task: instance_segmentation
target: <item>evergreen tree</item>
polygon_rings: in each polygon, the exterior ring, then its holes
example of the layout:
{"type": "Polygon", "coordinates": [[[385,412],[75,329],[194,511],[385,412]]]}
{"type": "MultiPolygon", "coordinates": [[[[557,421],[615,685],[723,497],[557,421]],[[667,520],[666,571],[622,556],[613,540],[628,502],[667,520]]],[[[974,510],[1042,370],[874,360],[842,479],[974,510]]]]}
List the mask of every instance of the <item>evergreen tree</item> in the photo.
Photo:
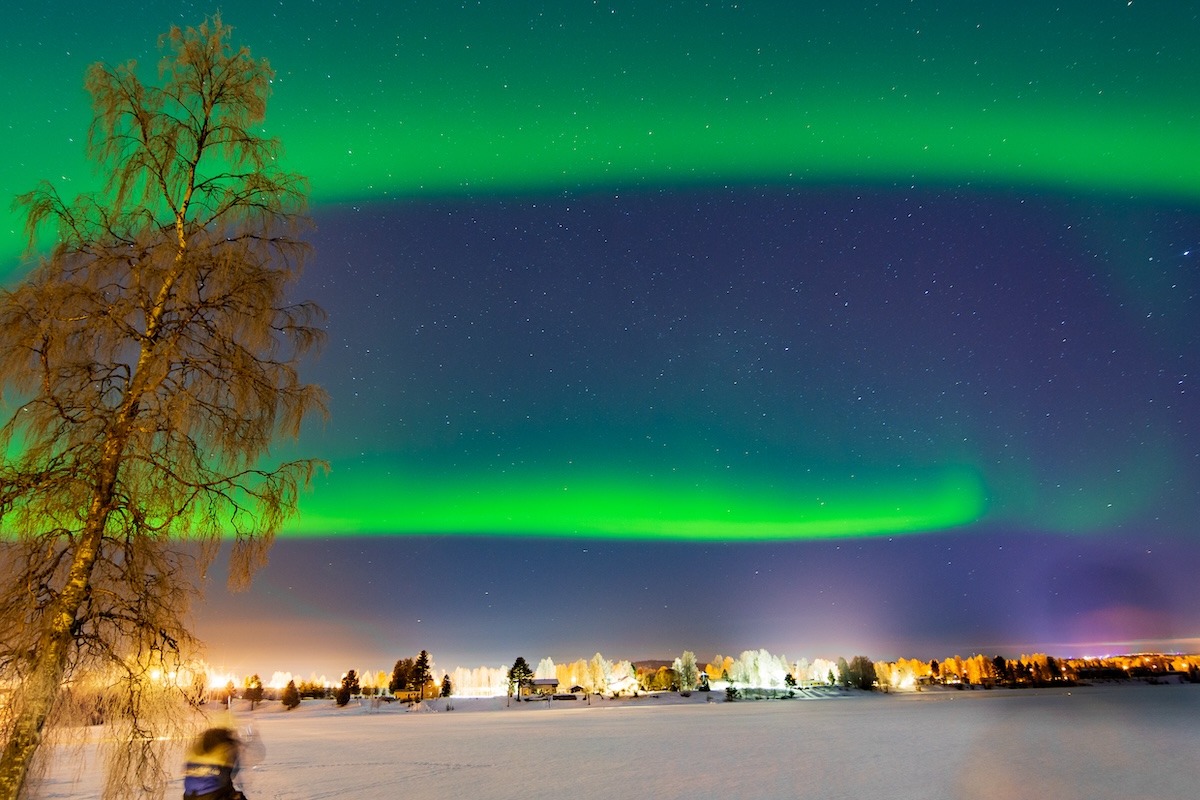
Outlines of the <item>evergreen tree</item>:
{"type": "Polygon", "coordinates": [[[444,674],[441,684],[440,696],[444,698],[450,697],[452,693],[452,683],[449,674],[444,674]]]}
{"type": "Polygon", "coordinates": [[[250,701],[252,711],[258,703],[262,702],[264,694],[264,688],[260,677],[256,674],[246,679],[246,686],[243,694],[243,698],[250,701]]]}
{"type": "Polygon", "coordinates": [[[356,671],[351,669],[344,675],[340,686],[335,694],[335,701],[338,706],[345,706],[353,696],[359,694],[360,690],[360,686],[356,671]]]}
{"type": "Polygon", "coordinates": [[[301,702],[300,695],[294,680],[291,680],[287,685],[283,691],[281,697],[281,701],[285,708],[290,710],[298,706],[301,702]]]}
{"type": "Polygon", "coordinates": [[[532,678],[534,674],[524,657],[518,656],[513,665],[508,672],[508,682],[510,695],[515,694],[519,697],[523,686],[527,685],[532,678]]]}
{"type": "Polygon", "coordinates": [[[430,666],[430,656],[426,650],[421,650],[414,664],[410,679],[414,687],[420,694],[420,698],[425,699],[427,684],[432,681],[432,676],[430,666]]]}

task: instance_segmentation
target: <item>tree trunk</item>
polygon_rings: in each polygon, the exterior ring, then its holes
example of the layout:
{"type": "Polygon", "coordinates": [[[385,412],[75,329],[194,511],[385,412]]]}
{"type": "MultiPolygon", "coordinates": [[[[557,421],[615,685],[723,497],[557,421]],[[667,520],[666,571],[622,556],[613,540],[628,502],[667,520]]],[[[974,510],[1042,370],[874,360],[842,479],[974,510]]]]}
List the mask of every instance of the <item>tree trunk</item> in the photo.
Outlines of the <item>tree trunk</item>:
{"type": "Polygon", "coordinates": [[[0,800],[17,800],[27,777],[32,759],[41,741],[44,726],[59,696],[74,636],[74,628],[79,610],[86,596],[92,571],[98,556],[104,523],[90,525],[77,547],[66,586],[47,615],[44,631],[39,639],[30,675],[23,680],[16,700],[18,707],[11,734],[0,758],[0,800]]]}
{"type": "MultiPolygon", "coordinates": [[[[0,755],[0,800],[18,800],[28,775],[31,762],[41,742],[44,727],[60,694],[73,643],[79,612],[88,594],[92,573],[99,558],[104,532],[112,505],[112,499],[121,457],[127,436],[122,434],[112,435],[105,444],[100,479],[95,488],[84,528],[80,535],[64,587],[47,612],[29,675],[22,680],[14,699],[17,712],[9,739],[0,755]]],[[[125,416],[136,410],[136,404],[126,403],[125,416]]]]}

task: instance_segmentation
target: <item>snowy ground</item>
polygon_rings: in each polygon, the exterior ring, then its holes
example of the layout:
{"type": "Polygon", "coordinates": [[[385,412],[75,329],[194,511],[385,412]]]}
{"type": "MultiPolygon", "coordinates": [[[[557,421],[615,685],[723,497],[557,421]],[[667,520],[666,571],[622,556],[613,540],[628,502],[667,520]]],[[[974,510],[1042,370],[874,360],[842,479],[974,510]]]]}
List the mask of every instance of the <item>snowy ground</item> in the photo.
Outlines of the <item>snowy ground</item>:
{"type": "MultiPolygon", "coordinates": [[[[1200,686],[1133,686],[1045,690],[935,691],[901,695],[851,693],[831,699],[707,702],[705,696],[541,703],[520,703],[506,709],[504,700],[452,700],[453,710],[413,714],[394,704],[373,709],[367,701],[338,710],[328,701],[309,701],[288,713],[275,702],[237,715],[237,725],[255,730],[266,749],[261,763],[243,771],[241,783],[250,800],[479,800],[699,798],[920,798],[1055,798],[1200,797],[1200,686]]],[[[51,800],[80,800],[99,796],[96,783],[75,778],[79,760],[62,760],[37,795],[51,800]]],[[[178,797],[180,783],[175,781],[167,796],[178,797]]]]}

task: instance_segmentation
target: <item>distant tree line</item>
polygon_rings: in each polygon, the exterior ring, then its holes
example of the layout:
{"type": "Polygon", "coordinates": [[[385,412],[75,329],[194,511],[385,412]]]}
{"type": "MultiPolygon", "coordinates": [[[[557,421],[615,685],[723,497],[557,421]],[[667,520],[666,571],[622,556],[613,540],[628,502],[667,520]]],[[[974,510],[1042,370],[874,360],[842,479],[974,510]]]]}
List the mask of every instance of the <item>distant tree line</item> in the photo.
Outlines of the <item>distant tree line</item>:
{"type": "Polygon", "coordinates": [[[391,673],[379,672],[364,678],[355,670],[348,670],[337,686],[330,687],[316,680],[291,680],[282,691],[266,687],[256,673],[245,680],[240,692],[233,682],[207,693],[207,700],[226,703],[239,696],[253,706],[265,700],[277,700],[290,710],[306,699],[332,699],[342,707],[356,697],[378,697],[416,702],[436,697],[449,698],[460,688],[521,697],[529,692],[536,676],[556,679],[556,691],[588,696],[615,696],[640,693],[724,690],[727,699],[786,697],[817,686],[864,690],[918,689],[924,686],[944,685],[959,688],[1030,687],[1060,685],[1077,681],[1144,679],[1152,682],[1165,677],[1200,682],[1200,656],[1145,654],[1094,659],[1058,659],[1045,654],[1023,655],[1014,659],[976,654],[966,658],[953,656],[938,660],[902,659],[876,662],[862,655],[846,658],[791,661],[763,650],[748,650],[736,658],[718,655],[701,665],[692,651],[685,651],[671,662],[612,662],[597,653],[591,658],[559,665],[544,657],[535,671],[524,657],[517,657],[510,668],[456,669],[437,678],[429,652],[423,649],[416,656],[397,659],[391,673]]]}

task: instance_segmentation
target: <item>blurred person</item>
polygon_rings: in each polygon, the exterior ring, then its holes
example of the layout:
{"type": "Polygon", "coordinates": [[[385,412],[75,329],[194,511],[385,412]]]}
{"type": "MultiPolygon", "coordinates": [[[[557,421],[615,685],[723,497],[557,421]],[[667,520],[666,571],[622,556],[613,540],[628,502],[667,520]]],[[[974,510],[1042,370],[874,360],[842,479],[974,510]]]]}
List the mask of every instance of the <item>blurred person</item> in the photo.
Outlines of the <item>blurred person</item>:
{"type": "Polygon", "coordinates": [[[245,800],[245,796],[233,783],[239,769],[243,751],[243,743],[232,729],[225,727],[213,727],[206,730],[197,737],[188,750],[184,773],[184,800],[245,800]]]}

